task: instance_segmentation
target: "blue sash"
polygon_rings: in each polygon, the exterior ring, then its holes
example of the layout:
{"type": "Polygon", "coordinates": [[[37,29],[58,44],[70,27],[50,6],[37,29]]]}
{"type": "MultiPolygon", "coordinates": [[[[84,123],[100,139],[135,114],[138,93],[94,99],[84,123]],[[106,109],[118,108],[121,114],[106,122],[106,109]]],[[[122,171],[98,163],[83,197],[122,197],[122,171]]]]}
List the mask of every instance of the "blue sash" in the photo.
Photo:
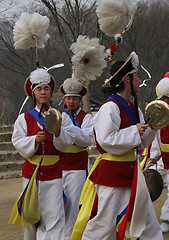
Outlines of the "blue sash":
{"type": "MultiPolygon", "coordinates": [[[[41,114],[40,118],[39,115],[38,117],[39,113],[36,109],[32,109],[32,110],[28,112],[36,121],[40,123],[40,125],[46,129],[45,126],[45,119],[41,114]]],[[[53,138],[53,134],[50,134],[52,138],[53,138]]]]}
{"type": "Polygon", "coordinates": [[[136,115],[135,113],[129,105],[120,95],[116,94],[112,95],[106,99],[106,101],[113,100],[119,103],[122,108],[130,119],[133,125],[135,125],[137,122],[136,115]]]}
{"type": "Polygon", "coordinates": [[[65,113],[67,113],[68,114],[73,123],[75,123],[75,127],[76,125],[77,127],[81,128],[81,126],[75,118],[74,119],[72,115],[68,110],[67,108],[65,111],[65,113]]]}

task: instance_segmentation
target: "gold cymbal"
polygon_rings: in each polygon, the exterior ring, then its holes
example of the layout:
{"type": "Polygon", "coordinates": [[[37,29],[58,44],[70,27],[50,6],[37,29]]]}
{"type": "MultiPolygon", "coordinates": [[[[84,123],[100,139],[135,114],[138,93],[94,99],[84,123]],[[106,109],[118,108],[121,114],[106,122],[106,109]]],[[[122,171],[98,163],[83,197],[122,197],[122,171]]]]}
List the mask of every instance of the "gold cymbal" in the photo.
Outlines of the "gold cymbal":
{"type": "Polygon", "coordinates": [[[161,175],[157,170],[153,169],[147,169],[144,171],[143,172],[146,182],[150,195],[150,196],[152,200],[153,201],[157,200],[160,195],[161,195],[163,188],[163,180],[161,175]]]}
{"type": "Polygon", "coordinates": [[[163,128],[169,124],[169,107],[167,103],[161,100],[154,100],[147,105],[145,109],[145,119],[146,123],[149,123],[152,128],[155,129],[159,129],[163,128]]]}
{"type": "Polygon", "coordinates": [[[62,117],[60,113],[57,109],[53,108],[48,109],[50,110],[44,112],[45,118],[45,126],[47,131],[52,134],[58,131],[59,131],[59,130],[61,126],[62,121],[62,117]]]}

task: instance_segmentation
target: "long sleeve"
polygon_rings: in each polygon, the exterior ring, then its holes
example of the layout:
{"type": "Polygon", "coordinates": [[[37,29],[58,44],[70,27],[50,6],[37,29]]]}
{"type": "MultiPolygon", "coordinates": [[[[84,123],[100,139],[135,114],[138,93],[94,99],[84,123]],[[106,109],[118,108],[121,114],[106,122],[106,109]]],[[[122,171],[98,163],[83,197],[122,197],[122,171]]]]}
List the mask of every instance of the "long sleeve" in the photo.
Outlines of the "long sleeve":
{"type": "Polygon", "coordinates": [[[91,114],[86,114],[86,115],[83,120],[83,122],[81,126],[81,128],[74,126],[74,129],[76,133],[76,135],[74,143],[78,146],[82,147],[86,147],[94,143],[93,125],[93,119],[91,114]]]}
{"type": "Polygon", "coordinates": [[[33,156],[37,149],[36,148],[35,143],[35,139],[36,135],[32,136],[27,136],[27,125],[24,114],[20,114],[22,115],[19,115],[16,121],[15,121],[13,134],[12,135],[12,142],[15,148],[21,155],[22,156],[26,159],[32,156],[33,156]]]}
{"type": "Polygon", "coordinates": [[[62,123],[61,128],[60,135],[57,137],[54,136],[54,140],[53,141],[55,148],[61,151],[70,145],[74,144],[75,139],[75,135],[74,126],[71,120],[67,114],[63,112],[62,115],[62,123]]]}
{"type": "MultiPolygon", "coordinates": [[[[14,129],[12,137],[12,142],[16,150],[26,159],[32,157],[37,150],[38,148],[38,144],[35,144],[35,141],[36,135],[31,136],[27,136],[27,125],[24,114],[21,114],[17,119],[14,125],[14,129]]],[[[74,144],[75,134],[73,130],[73,125],[71,121],[67,115],[66,114],[62,114],[62,118],[61,131],[59,137],[54,136],[53,141],[53,143],[56,149],[61,151],[62,150],[68,146],[74,144]]]]}
{"type": "Polygon", "coordinates": [[[161,156],[161,143],[160,134],[160,130],[158,130],[153,142],[152,141],[152,145],[150,151],[150,158],[152,158],[158,160],[159,160],[159,159],[161,156]]]}
{"type": "MultiPolygon", "coordinates": [[[[119,107],[114,103],[112,102],[108,102],[101,107],[99,111],[95,116],[93,120],[94,122],[94,128],[96,131],[96,137],[98,142],[103,149],[107,152],[112,153],[110,154],[120,155],[125,153],[129,151],[134,148],[140,148],[146,147],[150,144],[154,137],[157,131],[153,131],[149,128],[144,134],[141,138],[140,135],[136,125],[133,125],[129,127],[122,129],[120,129],[121,120],[119,107]]],[[[143,121],[143,119],[140,120],[143,121]]]]}
{"type": "MultiPolygon", "coordinates": [[[[157,133],[157,130],[153,129],[152,130],[149,126],[141,137],[141,143],[138,147],[137,149],[139,150],[144,148],[150,145],[154,139],[157,133]]],[[[140,122],[143,123],[145,122],[144,117],[140,109],[139,108],[140,122]]]]}

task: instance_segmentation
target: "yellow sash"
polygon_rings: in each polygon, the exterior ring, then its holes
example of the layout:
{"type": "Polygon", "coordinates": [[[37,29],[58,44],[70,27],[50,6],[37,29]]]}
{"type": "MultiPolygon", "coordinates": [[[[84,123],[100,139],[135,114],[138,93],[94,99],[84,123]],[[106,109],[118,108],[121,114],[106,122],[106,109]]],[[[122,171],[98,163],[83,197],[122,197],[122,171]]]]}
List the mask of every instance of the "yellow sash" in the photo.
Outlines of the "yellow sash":
{"type": "Polygon", "coordinates": [[[165,144],[161,143],[161,151],[164,152],[169,152],[169,144],[165,144]]]}
{"type": "MultiPolygon", "coordinates": [[[[43,158],[41,166],[47,166],[52,165],[58,162],[59,160],[59,156],[57,155],[44,155],[43,158]]],[[[39,165],[38,164],[42,158],[42,155],[33,155],[32,157],[28,159],[29,162],[35,165],[39,165]]]]}
{"type": "Polygon", "coordinates": [[[145,148],[142,154],[143,157],[144,155],[144,158],[141,162],[140,164],[141,166],[142,171],[143,170],[146,164],[149,152],[149,148],[147,148],[149,147],[145,148]]]}
{"type": "Polygon", "coordinates": [[[136,157],[135,153],[136,154],[135,150],[132,150],[122,155],[115,155],[108,153],[101,154],[102,158],[103,159],[111,161],[125,162],[128,161],[135,161],[136,157]]]}
{"type": "Polygon", "coordinates": [[[74,145],[71,145],[69,146],[61,152],[68,153],[77,153],[87,150],[84,148],[82,148],[78,146],[74,145]]]}
{"type": "Polygon", "coordinates": [[[107,153],[102,154],[96,159],[94,164],[83,187],[80,199],[79,204],[82,205],[79,212],[75,225],[73,230],[72,235],[70,240],[80,240],[82,236],[83,232],[90,217],[94,202],[96,194],[95,184],[89,179],[90,176],[94,170],[103,158],[104,159],[110,161],[123,161],[121,162],[128,161],[134,161],[135,159],[135,150],[132,150],[122,155],[116,156],[118,155],[114,155],[107,153]]]}

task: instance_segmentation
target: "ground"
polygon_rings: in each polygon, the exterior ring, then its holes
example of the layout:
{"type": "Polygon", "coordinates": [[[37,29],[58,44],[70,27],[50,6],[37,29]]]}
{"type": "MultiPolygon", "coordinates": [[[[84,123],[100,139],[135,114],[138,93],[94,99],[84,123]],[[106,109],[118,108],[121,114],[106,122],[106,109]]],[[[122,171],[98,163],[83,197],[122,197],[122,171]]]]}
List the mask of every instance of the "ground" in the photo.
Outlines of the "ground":
{"type": "MultiPolygon", "coordinates": [[[[21,192],[22,186],[22,179],[20,178],[15,178],[17,179],[12,179],[0,180],[0,239],[3,240],[22,240],[23,236],[22,227],[20,227],[8,225],[8,221],[14,204],[21,192]]],[[[165,187],[160,197],[154,203],[155,210],[157,215],[158,220],[159,219],[161,207],[164,202],[166,198],[167,190],[165,187]]],[[[169,233],[165,234],[164,235],[164,240],[168,240],[169,238],[169,233]]]]}

